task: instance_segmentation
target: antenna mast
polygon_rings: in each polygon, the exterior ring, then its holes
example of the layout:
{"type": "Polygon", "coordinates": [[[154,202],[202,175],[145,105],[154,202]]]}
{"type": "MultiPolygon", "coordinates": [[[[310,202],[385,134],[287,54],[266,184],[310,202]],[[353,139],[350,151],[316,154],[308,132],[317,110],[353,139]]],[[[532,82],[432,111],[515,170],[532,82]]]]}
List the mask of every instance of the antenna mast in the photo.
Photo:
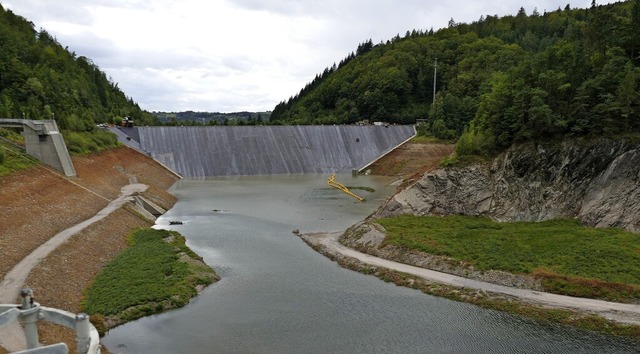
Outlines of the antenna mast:
{"type": "Polygon", "coordinates": [[[433,91],[433,102],[431,103],[435,103],[436,93],[436,86],[437,68],[437,58],[435,58],[434,70],[434,74],[433,91]]]}

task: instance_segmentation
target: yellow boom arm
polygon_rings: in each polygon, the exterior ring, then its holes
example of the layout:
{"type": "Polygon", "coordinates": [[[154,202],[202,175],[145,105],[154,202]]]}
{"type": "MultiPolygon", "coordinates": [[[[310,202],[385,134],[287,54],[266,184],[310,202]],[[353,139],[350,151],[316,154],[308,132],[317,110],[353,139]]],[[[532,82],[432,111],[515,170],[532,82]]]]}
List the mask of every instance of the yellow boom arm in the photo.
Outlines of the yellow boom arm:
{"type": "Polygon", "coordinates": [[[345,193],[359,200],[360,201],[364,201],[364,198],[361,197],[351,192],[347,187],[340,183],[335,181],[335,173],[334,173],[328,178],[327,183],[328,185],[335,188],[340,190],[345,193]]]}

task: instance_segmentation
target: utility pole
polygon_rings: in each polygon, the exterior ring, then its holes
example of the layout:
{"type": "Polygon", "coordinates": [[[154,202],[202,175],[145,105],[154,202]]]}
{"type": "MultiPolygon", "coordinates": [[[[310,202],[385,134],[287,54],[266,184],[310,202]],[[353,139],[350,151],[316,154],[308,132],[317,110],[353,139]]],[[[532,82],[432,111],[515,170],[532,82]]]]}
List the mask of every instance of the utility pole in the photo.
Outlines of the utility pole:
{"type": "Polygon", "coordinates": [[[436,93],[436,86],[437,68],[437,58],[435,58],[434,70],[434,74],[433,91],[433,102],[431,103],[435,103],[436,93]]]}

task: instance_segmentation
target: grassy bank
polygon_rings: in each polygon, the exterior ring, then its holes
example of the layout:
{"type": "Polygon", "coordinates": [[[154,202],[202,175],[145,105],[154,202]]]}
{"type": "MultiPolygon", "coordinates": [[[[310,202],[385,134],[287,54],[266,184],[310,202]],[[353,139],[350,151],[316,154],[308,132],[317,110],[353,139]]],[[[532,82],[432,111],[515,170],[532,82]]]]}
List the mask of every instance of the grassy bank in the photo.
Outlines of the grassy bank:
{"type": "Polygon", "coordinates": [[[145,316],[186,305],[192,297],[197,296],[197,286],[205,286],[217,280],[217,276],[213,270],[204,264],[198,256],[186,246],[184,237],[176,232],[150,229],[142,229],[133,233],[130,237],[131,246],[106,265],[94,282],[87,290],[82,304],[85,311],[90,314],[96,327],[103,331],[110,327],[145,316]]]}
{"type": "Polygon", "coordinates": [[[0,141],[0,176],[4,176],[8,175],[13,172],[23,170],[36,165],[39,163],[36,159],[20,151],[16,148],[0,141]]]}
{"type": "Polygon", "coordinates": [[[532,275],[541,278],[545,291],[568,295],[603,299],[612,301],[633,302],[640,300],[640,234],[632,233],[617,229],[588,228],[581,226],[576,220],[555,220],[537,223],[530,222],[498,223],[485,218],[462,216],[432,217],[406,216],[377,220],[387,231],[385,243],[468,262],[479,270],[500,270],[508,272],[532,275]]]}
{"type": "Polygon", "coordinates": [[[22,170],[38,164],[38,161],[34,158],[21,151],[21,149],[15,146],[23,144],[24,138],[16,132],[8,129],[0,128],[0,176],[4,176],[16,171],[22,170]]]}

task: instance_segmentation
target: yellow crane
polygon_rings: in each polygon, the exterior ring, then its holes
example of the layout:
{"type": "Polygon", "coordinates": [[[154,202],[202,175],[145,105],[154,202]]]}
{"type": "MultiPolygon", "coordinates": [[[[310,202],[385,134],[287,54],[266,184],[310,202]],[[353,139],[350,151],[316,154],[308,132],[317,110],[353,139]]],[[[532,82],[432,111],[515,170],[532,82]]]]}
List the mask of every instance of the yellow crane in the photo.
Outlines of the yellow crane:
{"type": "Polygon", "coordinates": [[[327,183],[330,186],[340,190],[345,193],[355,198],[360,201],[364,201],[364,198],[361,197],[351,192],[347,187],[340,183],[335,181],[335,173],[331,173],[333,174],[328,178],[327,183]]]}

